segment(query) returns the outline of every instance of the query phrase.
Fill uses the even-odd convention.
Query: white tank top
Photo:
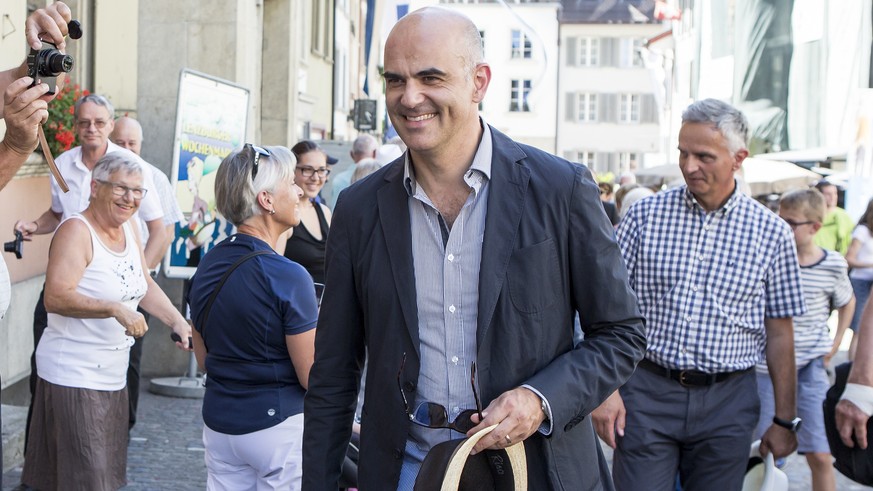
[[[40,378],[57,385],[98,390],[120,390],[125,387],[128,364],[129,350],[134,342],[133,338],[126,335],[124,327],[113,317],[80,319],[49,313],[47,326],[36,350],[37,371]],[[78,293],[94,298],[120,302],[134,311],[147,290],[148,286],[142,267],[142,258],[130,222],[124,223],[125,249],[120,253],[114,252],[104,245],[84,216],[76,214],[67,219],[81,219],[90,229],[93,256],[76,289]]]

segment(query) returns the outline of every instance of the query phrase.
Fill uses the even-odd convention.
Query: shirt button
[[[686,317],[686,321],[691,322],[692,320],[692,316],[688,315]]]
[[[698,260],[703,261],[704,257],[701,253],[699,256],[698,254]]]
[[[698,287],[695,285],[694,284],[691,288],[691,289],[693,292],[697,292],[698,291]]]
[[[448,310],[449,310],[450,313],[454,313],[456,311],[456,307],[453,305],[451,305]]]
[[[451,359],[451,360],[456,366],[458,362],[459,358],[457,356],[453,356]]]
[[[447,258],[451,263],[454,259],[454,255],[453,254],[449,254]]]
[[[683,354],[687,354],[687,349],[685,348],[682,349]]]
[[[267,411],[268,416],[274,416],[276,413],[275,409],[272,409],[272,408]]]
[[[458,413],[460,408],[457,406],[456,406],[452,408],[453,414],[457,414]]]

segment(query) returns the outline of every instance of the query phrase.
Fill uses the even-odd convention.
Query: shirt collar
[[[490,174],[492,166],[493,147],[490,126],[480,117],[480,126],[483,130],[477,151],[469,168],[464,175],[464,180],[477,194],[484,180],[490,180]],[[418,186],[415,179],[414,170],[410,158],[410,152],[405,152],[404,169],[404,186],[409,196],[415,196]]]
[[[726,215],[738,205],[743,194],[740,188],[739,182],[734,178],[735,187],[734,191],[724,205],[718,209],[711,211],[722,216]],[[698,209],[704,213],[710,213],[703,208],[691,192],[686,185],[684,189],[683,197],[685,205],[692,210]]]

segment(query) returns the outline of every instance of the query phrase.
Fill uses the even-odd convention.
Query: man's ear
[[[816,232],[821,229],[823,225],[822,222],[816,221],[815,221],[811,224],[814,232]]]
[[[474,90],[473,101],[478,104],[483,100],[487,91],[491,78],[490,66],[486,63],[483,62],[478,64],[475,69],[473,75]]]
[[[733,172],[738,170],[742,167],[742,163],[748,156],[750,152],[744,148],[737,151],[734,155]]]

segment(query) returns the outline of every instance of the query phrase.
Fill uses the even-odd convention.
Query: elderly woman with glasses
[[[295,157],[284,147],[262,148],[248,144],[224,159],[216,172],[215,197],[217,211],[237,227],[237,232],[210,250],[200,262],[188,295],[194,327],[194,346],[198,362],[208,375],[202,411],[205,426],[203,432],[208,490],[299,489],[302,469],[303,400],[313,359],[317,306],[313,281],[304,268],[274,251],[280,236],[299,223],[301,190],[295,183]]]
[[[90,203],[80,214],[74,214],[60,224],[52,240],[46,273],[45,304],[48,314],[48,324],[36,349],[37,381],[22,483],[32,488],[44,490],[62,489],[115,490],[125,486],[128,436],[128,395],[126,384],[129,351],[136,337],[141,337],[148,330],[143,315],[136,310],[139,305],[170,327],[182,342],[176,342],[178,347],[186,349],[191,331],[189,325],[149,275],[137,229],[130,220],[147,192],[143,187],[143,170],[129,152],[108,153],[97,162],[92,172]]]
[[[315,283],[324,284],[325,252],[331,217],[330,209],[316,199],[326,182],[329,174],[327,153],[313,142],[305,139],[294,145],[291,149],[297,159],[296,176],[305,198],[300,205],[300,224],[294,227],[284,249],[284,256],[306,267]]]

